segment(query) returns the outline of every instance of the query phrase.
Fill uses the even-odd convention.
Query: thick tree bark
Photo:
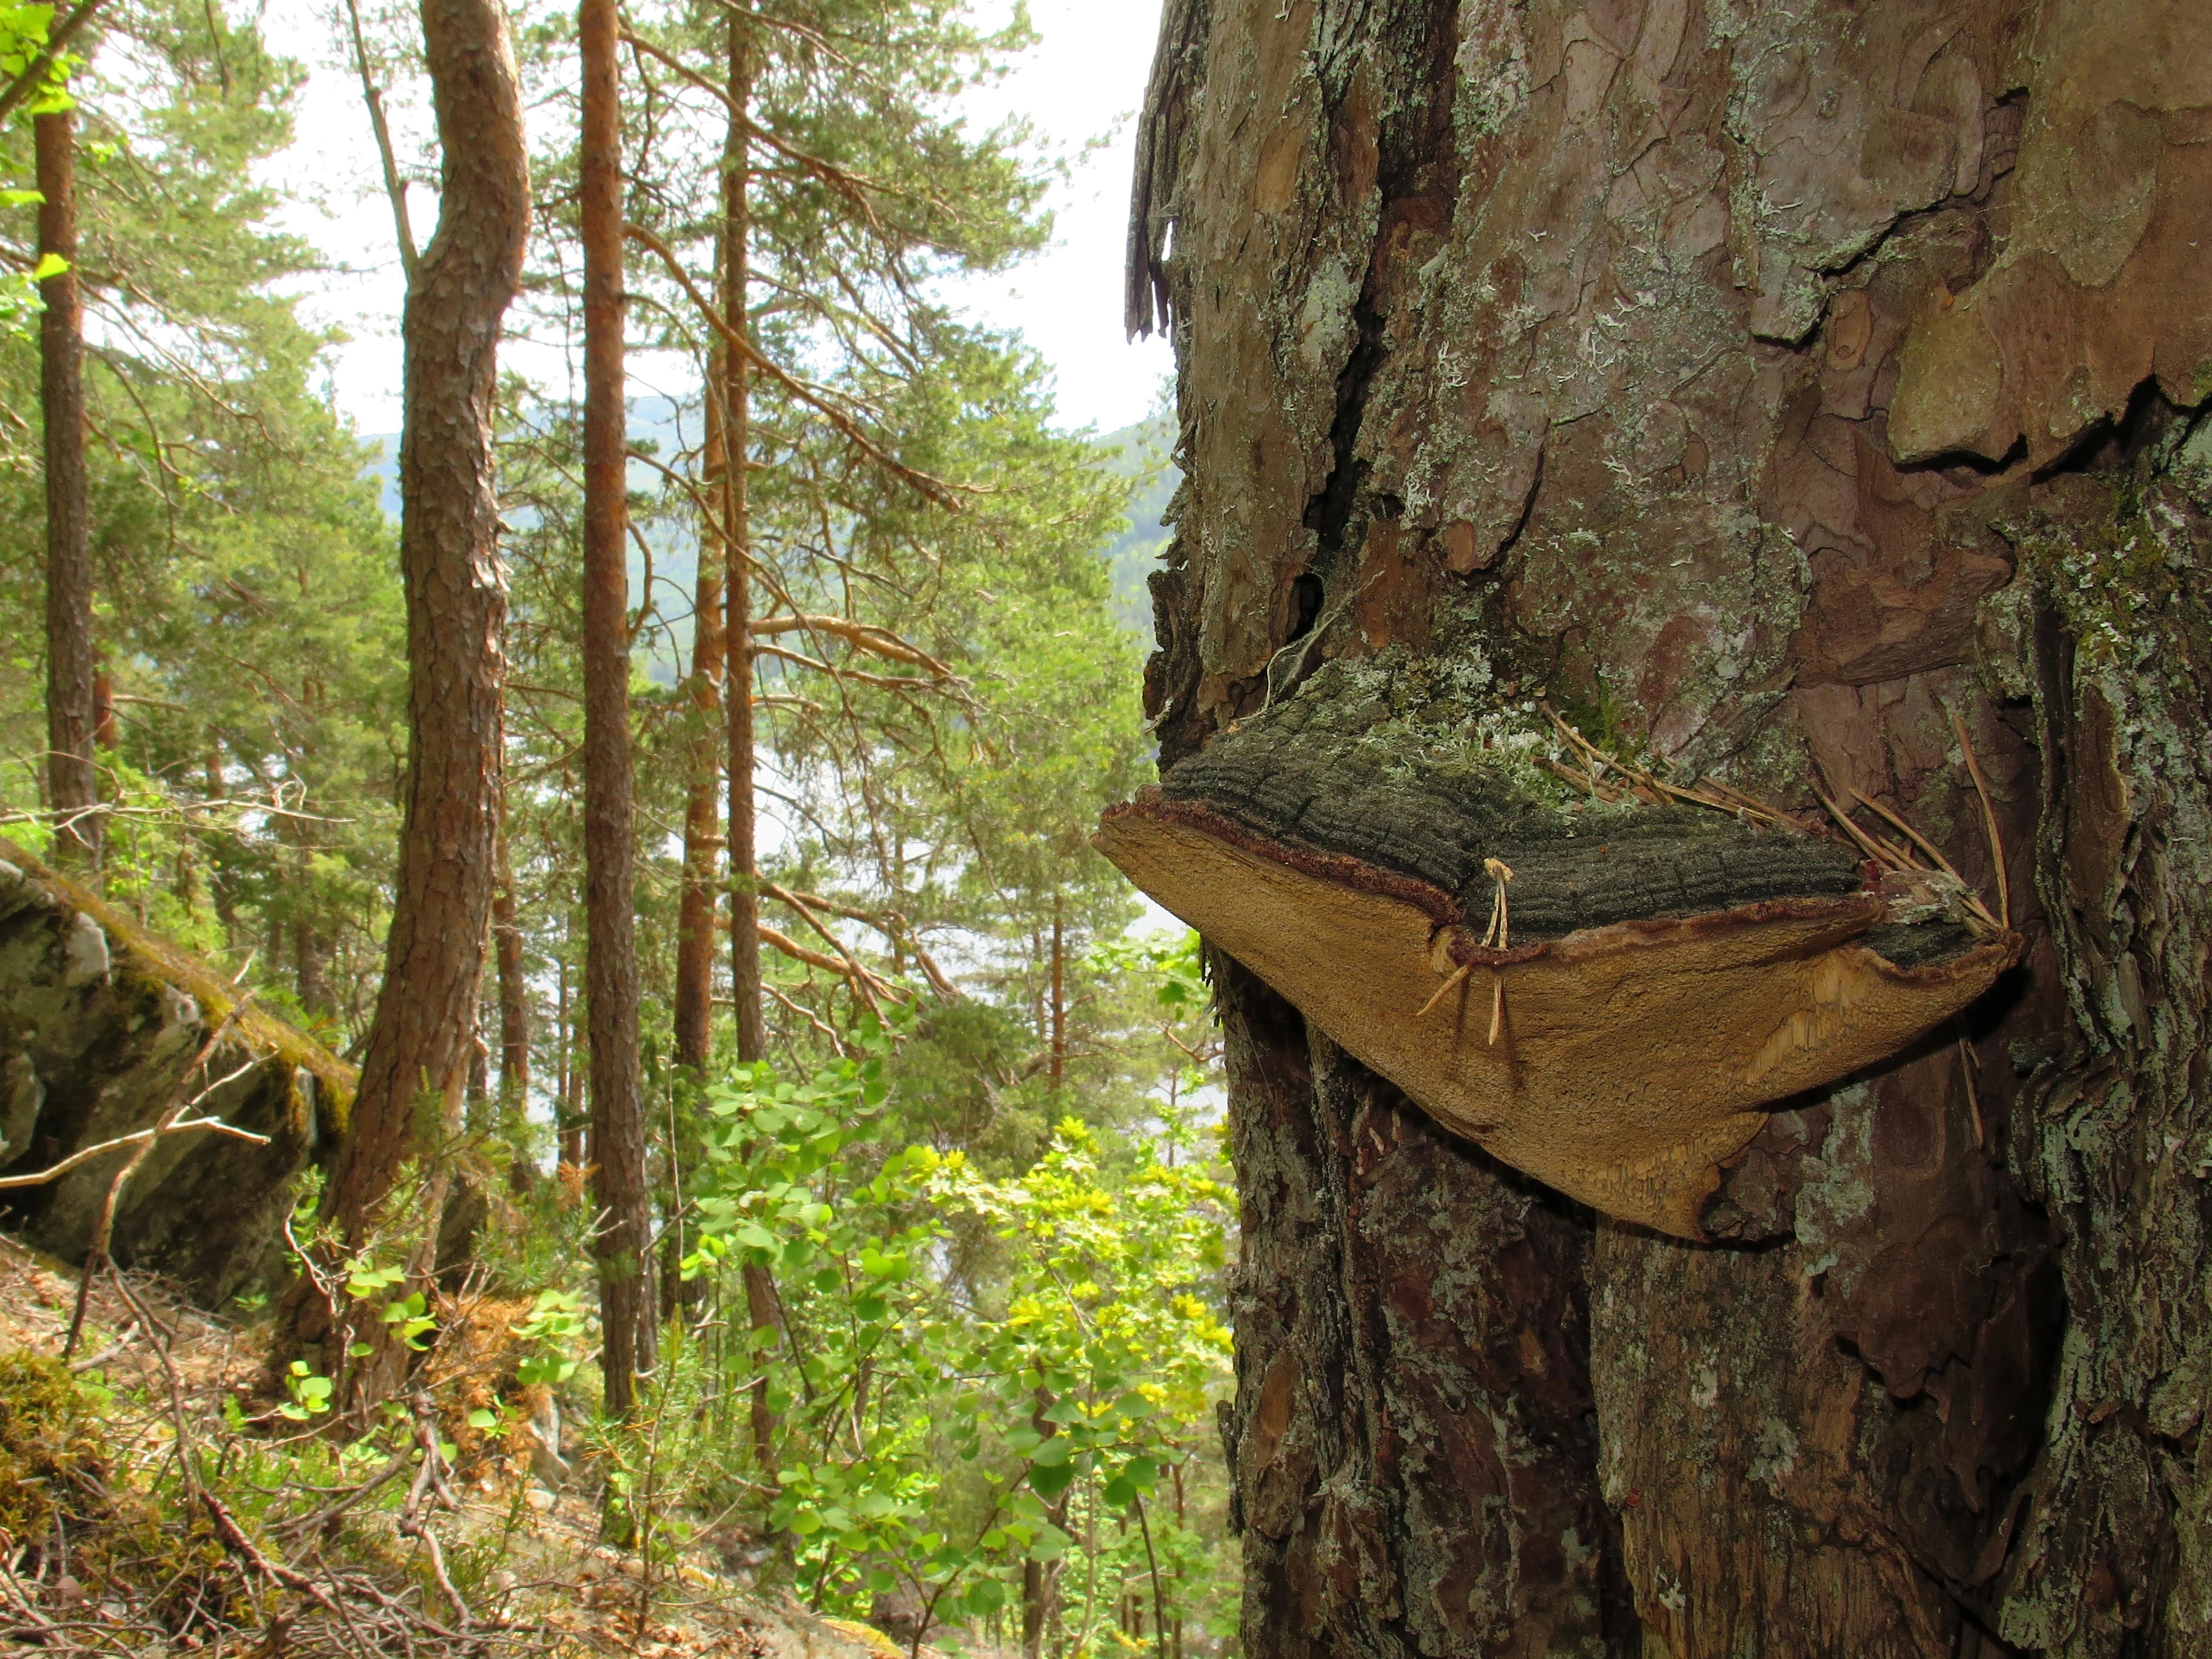
[[[1418,681],[1459,708],[1439,743],[1538,726],[1541,699],[1680,783],[1709,775],[1809,817],[1812,770],[1909,818],[2027,939],[2023,963],[1962,1019],[1887,1062],[1784,1106],[1729,1170],[1706,1225],[1762,1248],[1667,1240],[1573,1210],[1444,1134],[1232,963],[1220,965],[1245,1241],[1234,1292],[1241,1388],[1226,1420],[1247,1564],[1248,1654],[2176,1655],[2212,1652],[2212,1470],[2198,1445],[2212,1362],[2202,1150],[2212,1124],[2203,1069],[2211,623],[2197,576],[2212,538],[2212,287],[2193,240],[2211,211],[2212,15],[2199,7],[1981,0],[1936,16],[1898,0],[1839,6],[1170,0],[1139,137],[1129,320],[1172,322],[1187,485],[1157,601],[1146,702],[1170,763],[1285,697],[1385,707]],[[1341,719],[1310,739],[1358,750]]]
[[[743,353],[723,353],[726,555],[725,680],[728,737],[730,933],[738,1058],[749,1063],[764,1058],[766,1047],[759,936],[754,776],[754,654],[750,633],[750,361]],[[750,107],[753,70],[750,44],[741,6],[732,6],[729,18],[727,91],[733,112],[724,154],[723,311],[729,327],[749,337],[750,241],[749,136],[740,115]]]
[[[383,983],[363,1057],[361,1086],[325,1210],[356,1248],[376,1230],[403,1164],[456,1127],[473,1042],[499,815],[506,587],[500,564],[492,425],[496,353],[502,318],[519,283],[531,204],[519,83],[503,7],[495,0],[424,0],[420,9],[444,169],[439,225],[410,281],[402,322],[406,356],[400,466],[403,512],[401,562],[407,602],[410,740],[395,901]],[[362,1406],[386,1395],[401,1376],[406,1358],[373,1318],[359,1333],[377,1352],[355,1370],[343,1359],[350,1333],[331,1331],[327,1309],[304,1279],[286,1299],[287,1344],[326,1342],[325,1370],[350,1372],[353,1402]]]
[[[635,1407],[635,1377],[653,1369],[653,1334],[647,1253],[650,1234],[639,1054],[639,986],[635,940],[633,774],[629,727],[624,341],[617,8],[614,0],[582,0],[578,29],[582,71],[580,173],[585,313],[584,514],[585,828],[587,923],[586,997],[590,1036],[592,1139],[595,1198],[604,1218],[595,1245],[599,1270],[605,1406],[611,1416],[627,1417]]]
[[[95,663],[92,636],[94,579],[90,549],[82,374],[82,319],[77,273],[77,214],[75,188],[73,114],[65,111],[33,117],[37,185],[43,198],[39,214],[39,253],[67,261],[67,268],[41,283],[40,351],[46,524],[47,786],[56,824],[55,858],[62,866],[85,872],[98,866],[102,839],[95,761]]]
[[[718,903],[715,883],[720,848],[721,762],[724,732],[721,682],[724,671],[724,583],[726,554],[719,525],[702,526],[695,587],[694,635],[690,691],[696,730],[690,746],[684,825],[684,869],[679,908],[673,1008],[675,1048],[678,1064],[702,1072],[711,1056],[712,989]],[[720,398],[707,398],[703,465],[710,494],[721,489],[727,460]],[[722,383],[723,351],[710,356],[709,381]]]

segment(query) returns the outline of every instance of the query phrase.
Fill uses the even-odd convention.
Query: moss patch
[[[119,977],[170,987],[192,996],[210,1026],[229,1015],[238,1000],[231,985],[199,957],[139,927],[132,918],[14,843],[0,838],[0,859],[15,865],[70,908],[91,917],[103,928],[118,957],[115,969]],[[237,1023],[247,1044],[316,1078],[321,1111],[331,1133],[343,1132],[357,1083],[358,1073],[295,1026],[255,1008],[248,1008]]]

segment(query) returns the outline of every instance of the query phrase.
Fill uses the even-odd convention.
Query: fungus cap
[[[1683,915],[1629,918],[1497,950],[1462,920],[1458,901],[1433,883],[1349,855],[1290,844],[1196,802],[1150,791],[1104,815],[1095,843],[1134,884],[1259,975],[1331,1039],[1440,1121],[1510,1164],[1607,1215],[1689,1239],[1703,1237],[1698,1213],[1719,1185],[1721,1168],[1759,1133],[1770,1103],[1891,1056],[1978,997],[2018,955],[2016,935],[1982,939],[1914,966],[1899,965],[1864,942],[1891,908],[1875,890],[1776,897]]]

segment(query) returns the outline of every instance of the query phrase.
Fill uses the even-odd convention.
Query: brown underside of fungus
[[[1693,1240],[1724,1165],[1761,1129],[1769,1104],[1893,1056],[1981,995],[2019,954],[2016,934],[1979,934],[1942,916],[1942,893],[1893,877],[1874,888],[1848,852],[1814,838],[1752,830],[1721,814],[1680,808],[1584,823],[1559,808],[1471,799],[1467,787],[1421,789],[1352,758],[1303,763],[1280,743],[1231,742],[1194,757],[1102,821],[1096,845],[1141,889],[1268,982],[1328,1036],[1440,1121],[1509,1164],[1607,1215]]]

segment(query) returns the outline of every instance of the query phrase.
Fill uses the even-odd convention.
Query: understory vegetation
[[[1219,1124],[1219,1052],[1195,936],[1163,928],[1086,839],[1099,811],[1150,774],[1136,638],[1116,614],[1109,551],[1164,465],[1152,426],[1111,441],[1059,427],[1040,359],[932,298],[946,278],[1001,270],[1045,240],[1048,157],[1017,123],[976,131],[959,100],[1030,42],[1024,13],[994,32],[934,0],[700,0],[625,15],[620,135],[629,343],[665,393],[632,380],[627,416],[626,755],[635,982],[618,993],[589,974],[589,889],[608,857],[585,812],[587,732],[585,408],[571,386],[503,372],[491,412],[506,605],[490,913],[463,945],[479,988],[450,1100],[424,1077],[398,1173],[356,1205],[333,1138],[303,1175],[263,1280],[225,1309],[190,1310],[128,1266],[9,1262],[75,1308],[8,1327],[0,1365],[0,1628],[48,1653],[737,1651],[744,1608],[802,1607],[909,1654],[1232,1654],[1237,1567],[1214,1413],[1231,1386],[1224,1283],[1236,1214]],[[410,757],[421,750],[394,441],[356,430],[327,383],[335,335],[307,320],[324,258],[280,226],[304,70],[270,49],[254,9],[189,0],[106,0],[48,63],[39,50],[70,9],[0,6],[0,84],[25,81],[0,146],[0,834],[64,867],[352,1063],[392,1009],[386,949],[404,884]],[[584,338],[575,17],[531,4],[512,13],[536,205],[509,332],[574,349]],[[64,279],[80,302],[92,799],[58,787],[52,327]],[[428,259],[408,220],[445,186],[423,43],[407,10],[348,6],[320,23],[374,110],[403,264]],[[647,1248],[609,1260],[603,1018],[619,994],[635,1020]],[[603,1370],[608,1285],[629,1277],[647,1313],[634,1399]],[[59,142],[74,157],[73,254],[52,258],[39,191]],[[382,1346],[401,1352],[397,1388],[363,1382]],[[693,1617],[727,1595],[738,1626]]]

